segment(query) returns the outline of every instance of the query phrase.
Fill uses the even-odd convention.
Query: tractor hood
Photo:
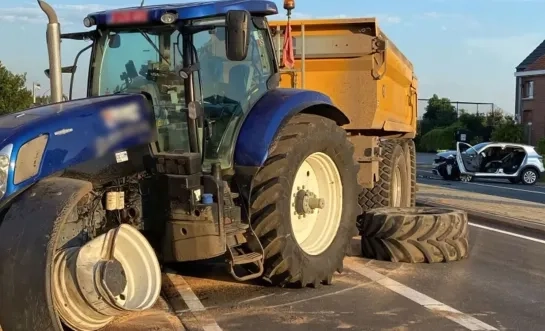
[[[81,99],[41,106],[18,112],[0,116],[0,146],[8,139],[19,134],[25,135],[34,132],[55,134],[57,129],[66,129],[65,127],[70,125],[87,123],[86,127],[83,132],[76,133],[78,136],[92,134],[89,130],[98,122],[102,122],[103,126],[107,126],[106,121],[111,120],[119,119],[123,117],[129,118],[131,112],[135,115],[140,115],[147,112],[143,109],[148,107],[144,96],[137,94],[119,94],[115,95]]]
[[[119,153],[125,153],[131,147],[149,143],[154,140],[154,116],[148,101],[142,94],[118,94],[114,95],[75,100],[42,106],[11,114],[0,116],[0,158],[8,158],[9,169],[4,169],[8,174],[7,182],[3,188],[7,194],[40,179],[84,162],[105,157],[117,163],[127,161],[123,159],[115,161]],[[0,183],[0,195],[2,190],[2,183]]]

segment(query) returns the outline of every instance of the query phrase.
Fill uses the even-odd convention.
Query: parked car
[[[432,172],[442,177],[447,180],[454,180],[471,181],[477,178],[489,178],[506,179],[513,183],[517,183],[521,182],[526,185],[534,185],[545,172],[545,168],[543,162],[543,157],[536,152],[534,147],[528,145],[511,143],[495,142],[485,142],[472,146],[466,143],[458,142],[456,150],[451,150],[438,153],[434,161]]]

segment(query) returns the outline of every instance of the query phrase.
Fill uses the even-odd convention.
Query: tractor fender
[[[4,330],[31,330],[25,323],[32,325],[41,325],[40,331],[58,331],[63,330],[55,314],[53,300],[50,287],[51,283],[49,268],[53,265],[54,248],[58,239],[58,231],[66,218],[63,217],[87,194],[93,189],[90,182],[70,178],[52,177],[40,181],[33,185],[15,199],[8,210],[0,227],[0,296],[0,318]],[[27,317],[32,316],[32,323]]]
[[[326,95],[322,93],[314,91],[298,89],[290,89],[278,88],[267,92],[252,108],[242,124],[236,143],[234,155],[234,164],[237,166],[260,167],[264,163],[268,156],[269,147],[282,125],[292,117],[299,113],[308,113],[323,116],[334,121],[340,126],[348,124],[350,122],[347,116],[333,104],[332,100]]]

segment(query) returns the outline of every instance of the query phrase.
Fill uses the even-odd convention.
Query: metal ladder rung
[[[235,265],[239,265],[244,264],[257,262],[261,260],[263,256],[259,253],[253,252],[248,254],[238,255],[233,257],[233,264]]]

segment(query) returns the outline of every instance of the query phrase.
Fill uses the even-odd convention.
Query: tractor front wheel
[[[60,331],[66,329],[91,331],[103,328],[116,317],[132,311],[140,311],[152,307],[159,297],[161,285],[161,275],[158,261],[152,248],[140,232],[127,224],[98,234],[93,230],[103,221],[104,213],[101,206],[101,199],[94,194],[90,183],[68,178],[50,178],[36,184],[17,198],[6,214],[0,227],[0,302],[0,322],[4,331],[21,330]]]
[[[362,211],[355,198],[361,189],[357,182],[358,164],[353,161],[353,145],[347,140],[345,131],[330,120],[319,116],[304,114],[300,114],[292,118],[280,131],[270,149],[270,154],[264,165],[254,178],[250,201],[251,205],[251,223],[264,248],[265,262],[264,279],[275,285],[297,284],[304,286],[322,283],[330,284],[335,271],[342,271],[345,249],[351,237],[354,221]]]

